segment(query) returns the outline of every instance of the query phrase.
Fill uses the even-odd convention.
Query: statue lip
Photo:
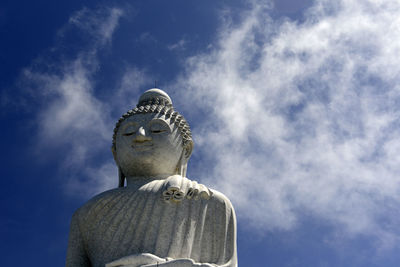
[[[131,146],[136,150],[141,150],[139,151],[147,150],[151,149],[153,146],[153,144],[149,142],[136,142]]]

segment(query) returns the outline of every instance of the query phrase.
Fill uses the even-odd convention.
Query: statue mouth
[[[138,151],[144,151],[152,149],[153,145],[152,143],[146,142],[137,142],[137,143],[135,142],[132,146],[132,148]]]

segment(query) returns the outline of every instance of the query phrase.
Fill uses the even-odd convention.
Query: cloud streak
[[[68,181],[67,191],[74,194],[79,193],[89,195],[111,187],[111,181],[116,181],[114,175],[110,176],[111,162],[89,163],[91,159],[95,158],[100,151],[110,146],[110,138],[114,122],[111,118],[111,106],[97,98],[94,91],[95,85],[94,77],[99,67],[98,52],[111,42],[113,33],[118,26],[119,21],[123,14],[122,10],[117,8],[100,8],[96,10],[90,10],[85,8],[76,12],[71,16],[67,25],[59,31],[59,40],[64,41],[71,32],[81,34],[84,38],[89,37],[87,44],[73,53],[62,56],[62,60],[53,60],[46,58],[41,58],[37,60],[42,65],[34,64],[23,71],[22,78],[24,85],[30,85],[26,90],[31,92],[34,97],[39,98],[44,106],[39,112],[37,117],[39,142],[38,146],[65,152],[64,168],[71,176]],[[95,177],[89,174],[95,169],[103,170],[105,174]],[[58,50],[63,46],[59,44],[52,50]],[[99,181],[99,177],[103,178]]]
[[[262,230],[283,229],[295,229],[305,212],[342,229],[349,235],[367,234],[377,237],[383,246],[393,246],[399,236],[398,223],[400,202],[398,176],[400,170],[399,95],[400,67],[396,61],[400,50],[400,4],[395,1],[323,1],[317,1],[306,11],[304,23],[284,19],[275,22],[269,17],[270,9],[256,1],[238,25],[227,24],[221,28],[218,43],[211,53],[196,55],[187,61],[186,72],[175,86],[186,89],[183,93],[187,101],[203,108],[199,112],[186,105],[184,114],[195,117],[201,112],[205,114],[194,126],[194,135],[199,157],[212,166],[212,171],[204,175],[204,165],[194,166],[194,175],[226,193],[236,205],[240,218],[248,220],[251,226]]]
[[[196,143],[193,168],[189,172],[190,176],[226,193],[233,201],[238,212],[239,219],[248,221],[251,228],[265,232],[276,229],[295,230],[307,214],[335,226],[351,236],[368,235],[376,237],[381,247],[392,247],[398,241],[399,193],[398,174],[400,170],[399,89],[400,68],[397,63],[397,55],[400,50],[400,5],[395,1],[330,1],[320,0],[307,10],[302,23],[287,19],[273,20],[269,15],[272,8],[254,1],[251,9],[244,13],[239,24],[231,23],[224,17],[217,42],[204,52],[186,60],[186,71],[170,88],[184,88],[173,102],[184,108],[182,112],[191,122]],[[96,10],[82,9],[71,16],[67,27],[76,27],[83,36],[88,36],[89,44],[50,70],[41,70],[31,67],[23,70],[24,81],[32,85],[33,94],[44,99],[45,106],[38,115],[38,127],[42,145],[68,147],[64,166],[71,174],[68,184],[68,192],[90,195],[112,187],[117,183],[114,163],[96,156],[109,150],[114,122],[112,114],[121,114],[133,106],[130,100],[136,97],[148,78],[146,73],[134,67],[128,67],[111,101],[104,101],[96,97],[94,76],[99,68],[98,52],[111,44],[113,34],[123,14],[118,8]],[[61,38],[67,35],[67,28],[60,31]]]

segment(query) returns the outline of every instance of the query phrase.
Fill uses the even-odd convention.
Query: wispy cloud
[[[181,39],[175,43],[172,44],[167,46],[168,49],[173,51],[176,50],[184,50],[187,44],[187,40],[184,38],[182,39]]]
[[[398,52],[400,48],[400,4],[396,1],[333,1],[320,0],[307,10],[304,23],[288,20],[274,21],[268,16],[270,9],[254,1],[253,8],[243,15],[240,25],[228,24],[221,28],[219,42],[211,53],[194,56],[187,61],[186,73],[177,84],[190,104],[185,112],[194,117],[193,102],[202,109],[203,118],[193,125],[197,153],[212,170],[204,174],[204,165],[198,164],[192,174],[229,195],[238,209],[239,217],[260,229],[294,229],[305,212],[343,229],[348,235],[361,234],[374,235],[389,247],[397,241],[400,233],[397,229],[400,212],[399,186],[400,157],[399,106],[400,100]]]
[[[398,241],[399,207],[400,140],[398,103],[400,103],[398,52],[400,48],[400,4],[395,1],[335,1],[319,0],[306,12],[302,23],[283,19],[274,22],[269,16],[270,8],[254,1],[251,10],[243,14],[241,23],[235,24],[223,19],[226,23],[220,30],[219,41],[208,50],[187,60],[186,73],[171,87],[180,88],[183,99],[173,99],[183,108],[182,112],[192,124],[196,144],[194,158],[199,160],[189,172],[190,176],[225,192],[234,202],[240,219],[250,221],[249,225],[262,231],[274,229],[295,229],[304,214],[310,214],[342,229],[349,235],[365,234],[377,237],[382,246],[390,247]],[[141,91],[147,79],[145,72],[133,67],[126,70],[112,100],[104,101],[96,97],[94,75],[99,67],[97,52],[110,44],[123,12],[118,8],[95,10],[84,9],[72,15],[68,25],[77,27],[82,34],[91,38],[91,43],[60,62],[47,62],[50,70],[39,70],[33,66],[24,70],[24,80],[34,86],[33,94],[44,99],[45,105],[38,115],[38,127],[42,142],[54,146],[69,147],[64,166],[70,170],[72,178],[67,181],[69,191],[85,194],[91,194],[111,187],[116,179],[115,165],[109,160],[91,161],[101,151],[109,150],[114,122],[110,115],[116,112],[120,115],[136,103],[128,102]],[[85,175],[73,175],[76,169]],[[144,34],[141,41],[151,40]],[[66,31],[60,31],[60,36],[64,36]]]
[[[101,8],[94,10],[86,8],[83,8],[72,15],[69,19],[69,24],[77,26],[81,31],[93,37],[95,40],[94,46],[104,45],[112,40],[112,36],[119,23],[120,19],[124,12],[119,8]]]
[[[149,44],[154,44],[158,42],[154,35],[153,35],[149,32],[145,32],[143,33],[139,36],[138,41],[141,42]]]
[[[128,66],[125,70],[121,78],[120,83],[113,98],[113,102],[115,107],[114,109],[118,114],[120,116],[130,109],[135,106],[138,96],[145,90],[144,87],[148,82],[153,80],[149,74],[145,71],[137,68]]]
[[[99,50],[111,42],[112,36],[123,13],[121,9],[115,8],[102,8],[95,10],[85,8],[76,12],[70,17],[69,22],[60,32],[60,39],[64,38],[71,31],[90,37],[89,45],[83,47],[56,60],[41,57],[37,61],[46,67],[38,68],[36,63],[23,71],[22,80],[25,86],[30,85],[27,89],[35,97],[40,98],[43,106],[37,115],[38,135],[38,147],[62,148],[65,154],[64,167],[70,174],[71,178],[66,180],[69,185],[66,189],[77,193],[79,188],[73,185],[81,184],[80,188],[86,195],[110,188],[110,179],[102,176],[106,175],[110,175],[110,163],[101,161],[96,164],[90,164],[90,159],[96,156],[100,150],[109,148],[111,142],[110,138],[114,122],[111,118],[112,105],[104,103],[95,96],[95,82],[93,78],[99,66],[97,55]],[[95,177],[88,175],[92,169],[108,170],[101,176]],[[112,177],[116,183],[115,173]],[[53,50],[61,49],[56,46]],[[81,175],[86,173],[86,178]],[[56,44],[61,46],[66,44]],[[99,177],[103,177],[102,181]],[[83,181],[79,179],[87,179]]]

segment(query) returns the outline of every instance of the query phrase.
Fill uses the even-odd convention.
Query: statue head
[[[147,91],[140,97],[136,108],[130,110],[123,115],[118,121],[114,130],[112,148],[113,155],[119,169],[119,187],[123,186],[126,177],[152,177],[178,174],[186,177],[187,164],[193,149],[193,143],[190,128],[184,117],[174,110],[171,99],[164,91],[155,88]]]

